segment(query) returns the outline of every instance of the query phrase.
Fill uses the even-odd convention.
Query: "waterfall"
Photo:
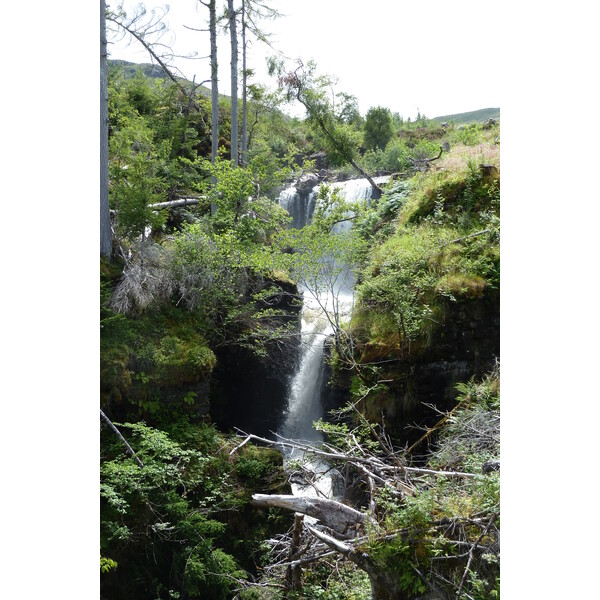
[[[292,227],[297,228],[301,228],[305,225],[310,222],[314,211],[316,192],[309,190],[298,190],[296,186],[292,185],[281,192],[278,201],[281,206],[286,209],[292,218]]]
[[[334,298],[314,298],[312,290],[302,289],[303,301],[301,328],[302,344],[299,364],[290,381],[286,414],[278,433],[284,438],[317,442],[323,439],[322,434],[313,428],[313,422],[324,416],[320,393],[323,382],[324,352],[324,341],[333,331],[321,306],[331,307]],[[303,463],[302,472],[291,478],[293,493],[297,495],[313,496],[320,494],[330,497],[334,495],[331,475],[326,473],[329,467],[323,462],[311,458],[309,463],[300,453],[284,450],[284,460],[287,466],[293,460],[297,459]],[[293,219],[292,227],[300,228],[309,223],[314,211],[314,204],[319,186],[300,194],[294,185],[281,192],[278,203],[286,209]],[[371,200],[372,187],[366,179],[356,179],[333,184],[347,201]],[[353,300],[353,277],[350,272],[346,280],[338,282],[337,294],[341,313],[349,314]],[[336,225],[336,233],[351,228],[351,220]],[[387,181],[387,176],[374,179],[378,184]],[[308,478],[313,483],[305,483]]]

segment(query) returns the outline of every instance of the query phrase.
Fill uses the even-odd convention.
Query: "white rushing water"
[[[286,415],[278,433],[283,437],[301,441],[320,442],[323,438],[322,433],[314,429],[313,423],[324,416],[320,392],[323,384],[324,344],[327,337],[334,333],[322,306],[330,312],[334,301],[330,294],[315,298],[312,291],[303,288],[303,306],[301,316],[301,358],[297,369],[290,382]],[[284,460],[287,470],[292,472],[292,490],[295,495],[312,496],[322,495],[329,498],[334,497],[333,482],[327,463],[306,456],[300,451],[284,450]],[[310,221],[318,186],[309,193],[299,194],[294,185],[281,192],[279,202],[294,219],[293,227],[302,227]],[[357,179],[334,184],[347,201],[370,200],[372,188],[367,179]],[[339,312],[343,315],[350,312],[353,301],[353,276],[350,271],[346,278],[337,282],[336,297]],[[337,231],[347,230],[352,225],[350,221],[343,223]],[[379,184],[388,180],[386,176],[374,179]]]

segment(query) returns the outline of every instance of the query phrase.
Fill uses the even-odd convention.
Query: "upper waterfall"
[[[286,209],[292,218],[292,228],[302,228],[310,222],[314,213],[316,196],[323,184],[319,184],[311,188],[301,187],[293,184],[281,192],[278,199],[279,205]],[[327,184],[333,188],[337,188],[344,199],[351,203],[363,200],[369,201],[373,196],[373,188],[367,179],[359,178]],[[390,176],[380,176],[373,179],[378,185],[388,181]],[[342,227],[347,228],[351,226],[349,222]]]

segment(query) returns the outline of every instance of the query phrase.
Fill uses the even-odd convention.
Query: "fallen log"
[[[158,203],[150,204],[147,208],[154,210],[159,210],[167,208],[174,208],[198,204],[201,200],[205,200],[207,196],[200,196],[198,197],[194,197],[180,198],[175,200]],[[118,211],[114,209],[110,209],[110,214],[114,216],[118,214]]]
[[[323,524],[342,536],[354,535],[359,527],[371,520],[367,515],[359,511],[334,500],[319,498],[302,497],[290,495],[276,495],[254,494],[252,498],[252,503],[257,506],[266,507],[282,508],[315,518]]]
[[[148,208],[155,210],[166,208],[172,208],[197,204],[202,200],[206,199],[206,196],[201,196],[195,197],[182,198],[175,200],[152,204],[148,205]]]

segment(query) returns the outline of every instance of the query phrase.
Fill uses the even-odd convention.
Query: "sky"
[[[273,47],[290,59],[315,60],[319,72],[338,78],[337,90],[356,95],[363,116],[372,106],[384,106],[406,118],[415,118],[418,113],[431,117],[501,106],[501,93],[497,67],[501,51],[498,3],[467,0],[457,2],[439,1],[347,0],[343,2],[328,0],[270,0],[268,4],[283,14],[281,18],[262,22],[264,30],[271,33]],[[200,57],[209,55],[209,34],[187,30],[184,25],[200,29],[207,27],[208,10],[192,0],[171,1],[165,20],[171,33],[163,39],[172,42],[174,52],[182,56],[196,51]],[[275,52],[263,43],[255,42],[250,50],[248,65],[257,71],[255,80],[274,88],[275,81],[267,75],[266,58]],[[115,40],[110,47],[111,58],[150,63],[147,52],[135,41]],[[203,81],[210,78],[209,61],[176,59],[174,63],[189,80]],[[229,69],[230,55],[228,37],[222,36],[217,47],[220,70],[219,91],[230,95]],[[164,7],[165,3],[149,0],[145,3],[146,9]],[[122,6],[131,15],[138,2],[125,1]],[[289,112],[300,115],[300,108],[290,107]]]

